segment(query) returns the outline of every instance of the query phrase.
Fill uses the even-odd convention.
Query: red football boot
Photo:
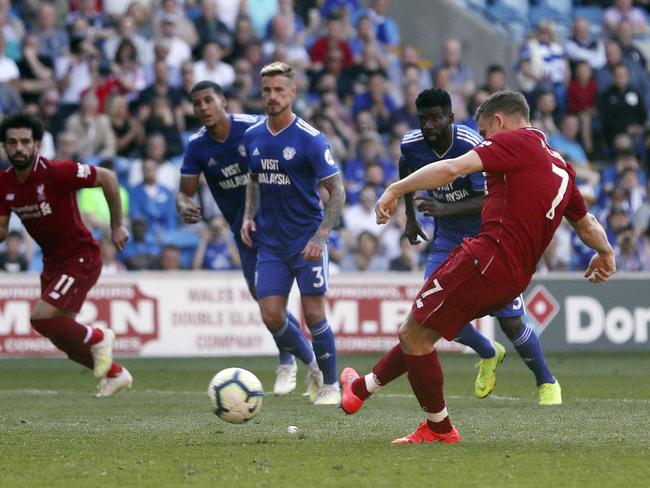
[[[340,406],[346,414],[353,414],[360,410],[364,402],[352,392],[352,382],[357,378],[359,378],[359,374],[352,367],[347,367],[340,373],[340,384],[341,382],[343,392]]]
[[[395,439],[390,443],[395,444],[412,444],[435,443],[456,443],[460,442],[461,438],[456,428],[452,426],[452,430],[449,432],[444,434],[440,434],[433,432],[426,422],[423,422],[414,432],[407,436]]]

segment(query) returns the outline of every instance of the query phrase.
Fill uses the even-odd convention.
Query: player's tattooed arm
[[[253,241],[250,233],[256,231],[256,227],[254,219],[259,209],[260,201],[260,194],[258,178],[257,174],[251,173],[249,175],[249,180],[246,189],[245,208],[242,226],[240,233],[243,242],[251,248],[253,245]]]
[[[430,239],[421,227],[415,213],[414,202],[414,192],[409,192],[404,195],[405,210],[407,219],[406,221],[404,234],[408,239],[411,245],[417,244],[420,242],[418,237],[422,237],[426,242]],[[400,180],[405,178],[411,173],[404,163],[401,160],[398,165],[399,169],[399,174]]]
[[[100,186],[102,189],[109,208],[111,231],[111,239],[118,251],[122,251],[129,237],[128,230],[124,227],[122,218],[123,216],[118,181],[114,172],[97,166],[96,186]]]
[[[330,177],[320,181],[320,186],[328,193],[329,197],[324,204],[324,216],[319,227],[305,247],[303,252],[306,261],[317,261],[321,259],[330,233],[338,221],[344,208],[346,198],[343,180],[340,172]]]
[[[182,175],[181,178],[179,191],[176,196],[176,208],[179,215],[183,218],[184,222],[192,224],[200,221],[202,217],[201,207],[194,202],[193,198],[197,190],[199,182],[199,176],[191,175]]]

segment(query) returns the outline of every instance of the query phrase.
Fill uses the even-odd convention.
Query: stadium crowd
[[[485,73],[475,74],[463,61],[463,45],[450,38],[441,47],[403,44],[396,21],[388,15],[389,0],[370,0],[364,9],[359,0],[80,0],[22,1],[0,0],[0,115],[23,109],[40,117],[47,125],[41,153],[47,158],[80,160],[116,171],[120,182],[123,207],[130,220],[131,240],[118,256],[107,235],[109,212],[100,188],[79,191],[79,204],[84,220],[101,242],[105,273],[149,269],[238,269],[239,259],[228,228],[204,185],[200,193],[205,225],[184,226],[175,211],[174,197],[178,187],[183,150],[191,134],[200,128],[188,94],[196,81],[211,80],[225,88],[230,112],[262,114],[259,69],[270,61],[284,61],[296,68],[299,93],[294,110],[326,135],[346,182],[347,202],[341,223],[329,239],[331,271],[410,271],[420,269],[425,260],[427,242],[412,247],[402,236],[405,218],[404,210],[387,226],[376,225],[373,206],[386,185],[397,178],[401,136],[408,130],[420,128],[414,101],[421,90],[434,86],[450,92],[456,122],[477,128],[472,118],[475,108],[492,93],[507,87],[508,73],[514,72],[517,82],[512,88],[524,91],[532,109],[534,125],[545,132],[552,146],[575,166],[584,197],[606,229],[621,271],[650,270],[650,209],[648,177],[650,150],[647,113],[650,108],[650,79],[645,52],[634,43],[637,36],[648,32],[647,16],[627,1],[611,2],[598,36],[586,18],[575,18],[570,38],[558,43],[552,21],[541,21],[523,44],[517,66],[490,65]],[[591,255],[568,225],[562,226],[539,264],[539,271],[584,270]],[[41,269],[39,251],[26,236],[18,219],[12,219],[10,236],[0,250],[0,269],[10,272]],[[431,236],[433,220],[422,218],[422,223]]]

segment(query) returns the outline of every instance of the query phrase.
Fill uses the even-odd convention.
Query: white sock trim
[[[445,408],[439,412],[437,413],[427,413],[427,419],[432,422],[437,423],[441,422],[446,418],[448,417],[448,413],[446,407]]]
[[[84,340],[84,344],[90,343],[89,342],[93,333],[93,328],[87,325],[83,324],[86,328],[87,330],[86,336]]]
[[[366,389],[367,389],[369,393],[373,393],[382,388],[382,385],[381,385],[377,382],[376,377],[374,373],[370,373],[364,376],[365,380]]]

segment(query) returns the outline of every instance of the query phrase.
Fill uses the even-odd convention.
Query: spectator
[[[345,39],[345,28],[343,16],[334,10],[327,18],[326,27],[328,33],[324,36],[319,38],[312,46],[310,52],[311,60],[314,65],[314,69],[319,69],[324,65],[328,51],[336,45],[343,54],[343,67],[351,67],[354,63],[354,56],[351,47]]]
[[[165,157],[168,152],[165,137],[160,133],[153,133],[146,136],[143,158],[132,161],[129,169],[128,180],[128,186],[131,188],[143,182],[143,159],[151,159],[157,162],[157,181],[164,187],[173,193],[178,190],[180,178],[180,170]]]
[[[648,269],[648,257],[645,252],[645,249],[639,240],[635,237],[635,233],[633,228],[630,226],[618,232],[616,236],[616,244],[614,248],[617,269],[621,271],[636,272],[642,271]]]
[[[279,11],[279,4],[278,0],[247,0],[242,5],[243,9],[248,16],[249,16],[256,35],[259,38],[263,38],[267,30],[268,23]]]
[[[169,159],[182,155],[183,149],[183,145],[180,132],[174,112],[168,99],[160,96],[154,99],[150,116],[146,121],[144,127],[146,136],[154,134],[161,134],[166,143],[166,148],[165,157]]]
[[[165,15],[161,20],[160,34],[155,38],[157,42],[162,42],[167,45],[169,51],[165,62],[173,68],[179,68],[182,62],[191,59],[191,45],[177,34],[177,18],[172,15]]]
[[[39,98],[39,104],[41,111],[42,121],[45,127],[55,138],[64,127],[64,119],[61,109],[61,97],[57,87],[43,90]]]
[[[15,61],[6,55],[6,36],[0,29],[0,83],[11,82],[17,86],[20,75],[19,69]]]
[[[371,74],[368,80],[367,91],[358,95],[354,99],[352,113],[355,115],[361,111],[369,111],[374,118],[377,128],[380,133],[389,133],[391,128],[391,118],[396,109],[395,103],[388,92],[385,72],[378,70]]]
[[[348,204],[359,203],[361,195],[367,184],[366,177],[366,168],[372,164],[378,164],[382,167],[384,179],[381,186],[386,186],[388,182],[393,180],[396,176],[397,171],[394,163],[388,159],[381,138],[376,132],[368,131],[361,135],[359,145],[359,158],[346,163],[343,172],[345,181]]]
[[[201,237],[194,256],[191,268],[197,270],[201,269],[217,271],[233,270],[240,267],[240,261],[238,252],[229,232],[228,228],[223,217],[216,216],[211,219],[207,228],[202,229],[201,233]]]
[[[363,231],[358,234],[357,241],[357,245],[354,253],[348,253],[342,261],[341,266],[341,271],[387,271],[389,263],[385,257],[379,253],[379,240],[377,236],[369,231]]]
[[[552,134],[549,138],[549,142],[552,147],[561,154],[573,165],[579,182],[590,186],[595,189],[599,183],[600,177],[598,172],[592,169],[586,153],[576,138],[580,129],[578,116],[571,114],[567,114],[562,118],[561,127],[561,133]]]
[[[172,86],[170,82],[170,69],[165,61],[157,60],[154,65],[154,82],[148,86],[141,92],[137,102],[138,108],[138,118],[144,122],[151,116],[152,106],[154,99],[158,97],[164,97],[168,99],[173,106],[178,106],[182,99],[182,92],[177,88]]]
[[[96,96],[93,92],[89,92],[83,97],[79,111],[72,114],[66,122],[66,131],[71,132],[79,143],[78,146],[79,156],[84,159],[94,156],[105,158],[113,157],[116,153],[116,143],[110,120],[107,115],[98,113],[99,102]]]
[[[466,102],[462,94],[457,91],[454,91],[451,79],[452,73],[450,69],[445,67],[441,67],[437,69],[433,83],[434,88],[437,88],[448,92],[450,96],[452,104],[452,109],[454,116],[461,120],[465,119],[468,115]]]
[[[71,39],[69,53],[61,57],[55,59],[55,76],[59,84],[59,88],[61,92],[62,114],[64,118],[77,109],[81,98],[81,94],[91,86],[92,82],[91,61],[97,59],[99,54],[92,41],[83,37],[75,36]]]
[[[80,161],[81,159],[79,155],[79,141],[74,133],[67,131],[61,131],[56,138],[56,160],[65,160]]]
[[[645,202],[647,197],[646,190],[640,179],[640,170],[631,168],[625,168],[619,175],[619,186],[627,192],[629,207],[631,215],[635,215]]]
[[[129,41],[134,47],[136,52],[133,57],[138,60],[141,65],[150,65],[153,61],[153,46],[151,40],[136,32],[137,26],[135,20],[130,15],[125,15],[119,19],[118,35],[109,37],[103,44],[103,50],[106,59],[115,59],[120,45],[125,41]]]
[[[29,103],[38,102],[39,97],[43,90],[54,87],[54,64],[53,59],[40,53],[39,39],[37,35],[33,33],[27,33],[23,39],[22,51],[23,57],[17,64],[19,71],[19,78],[17,82],[17,87],[22,96],[24,102]]]
[[[635,34],[642,34],[648,32],[648,26],[644,15],[641,9],[633,6],[633,0],[615,0],[615,4],[605,10],[603,18],[603,24],[605,28],[610,34],[614,34],[617,30],[619,25],[623,20],[627,20],[631,25]]]
[[[391,259],[388,269],[391,271],[418,271],[418,259],[415,245],[413,247],[407,237],[403,235],[399,240],[400,255],[395,258]]]
[[[532,113],[531,122],[533,126],[543,131],[548,136],[559,133],[557,115],[557,106],[555,96],[553,92],[549,90],[542,90],[538,92],[534,109]]]
[[[182,95],[181,103],[175,107],[175,116],[177,125],[183,136],[184,146],[186,139],[187,133],[196,131],[202,127],[201,123],[194,113],[191,97],[191,90],[196,83],[196,79],[194,75],[194,65],[192,61],[186,61],[181,66],[181,84],[179,88]]]
[[[173,25],[174,37],[181,41],[190,48],[192,48],[197,45],[199,38],[193,22],[189,20],[181,3],[176,0],[162,0],[159,7],[154,13],[152,21],[154,37],[168,37],[169,26]],[[179,66],[183,59],[175,65]]]
[[[399,28],[395,20],[387,15],[389,7],[389,0],[372,0],[369,12],[376,30],[376,37],[378,41],[394,49],[398,47],[400,43],[400,37]]]
[[[568,89],[568,108],[569,112],[575,114],[579,117],[581,128],[581,136],[582,142],[587,153],[591,154],[594,149],[593,138],[593,119],[597,111],[597,91],[596,84],[592,77],[592,73],[591,66],[585,61],[581,61],[576,64],[574,72],[574,78],[570,83]]]
[[[120,88],[120,92],[124,93],[128,102],[135,102],[139,96],[141,91],[146,87],[145,72],[139,59],[139,55],[135,43],[128,39],[124,39],[118,44],[112,67],[112,72],[115,78],[119,82]]]
[[[296,8],[294,0],[279,0],[279,9],[276,15],[271,19],[267,25],[267,30],[265,36],[267,39],[272,37],[272,31],[274,20],[280,17],[286,20],[288,27],[288,38],[298,45],[304,45],[305,37],[305,27],[303,19],[301,16],[296,14]]]
[[[116,155],[121,157],[130,158],[136,155],[139,145],[144,138],[142,127],[139,121],[133,118],[130,112],[126,98],[121,95],[113,95],[108,101],[107,112],[116,141]]]
[[[432,68],[432,78],[435,79],[437,71],[442,68],[449,69],[450,83],[448,87],[448,91],[461,95],[464,99],[468,99],[475,89],[475,85],[471,69],[462,61],[462,50],[460,40],[453,38],[446,41],[443,48],[442,60]]]
[[[284,49],[286,57],[286,62],[290,63],[295,69],[303,70],[307,68],[310,61],[310,57],[299,36],[296,35],[294,26],[291,24],[289,19],[281,15],[277,15],[270,21],[270,36],[264,43],[262,47],[265,58],[270,59],[278,49]]]
[[[198,43],[195,48],[194,54],[197,59],[200,55],[200,48],[210,41],[216,42],[228,52],[232,49],[233,41],[233,35],[230,29],[218,16],[218,5],[216,0],[201,0],[201,13],[194,21],[195,28],[198,35]]]
[[[155,269],[163,271],[177,271],[181,269],[181,253],[179,248],[173,245],[168,244],[164,246],[161,252],[158,260]]]
[[[616,32],[616,39],[620,46],[622,52],[623,58],[633,64],[640,65],[643,69],[647,69],[647,61],[645,56],[639,48],[635,46],[633,42],[634,38],[634,33],[632,25],[628,20],[622,20],[620,23]]]
[[[67,17],[66,24],[70,30],[74,32],[74,26],[83,24],[87,26],[88,30],[92,30],[93,36],[93,41],[100,42],[114,34],[110,26],[109,20],[105,14],[99,10],[99,6],[97,0],[78,0],[78,9],[70,12]]]
[[[259,40],[252,25],[250,18],[246,14],[238,17],[235,25],[233,46],[231,54],[225,61],[232,63],[243,56],[247,46]]]
[[[614,70],[614,77],[613,84],[600,96],[600,111],[602,119],[603,133],[607,144],[612,145],[615,135],[626,132],[638,140],[642,136],[646,119],[646,113],[645,102],[642,95],[636,90],[630,86],[630,71],[626,65],[620,64]]]
[[[177,218],[173,193],[164,187],[157,181],[158,163],[151,159],[145,159],[142,164],[143,174],[143,182],[132,188],[129,195],[130,211],[131,218],[145,220],[149,226],[148,233],[156,242],[160,242],[164,232],[175,230],[177,226]]]
[[[583,62],[589,63],[590,67],[595,70],[603,68],[606,64],[605,49],[603,42],[591,33],[591,27],[588,20],[582,17],[578,17],[574,19],[572,36],[567,40],[566,47],[567,56],[573,68],[575,68],[576,63]]]
[[[212,81],[220,85],[225,91],[229,90],[235,80],[235,73],[232,66],[222,61],[223,53],[222,47],[215,41],[209,41],[203,46],[202,53],[202,58],[194,64],[194,79],[203,81],[205,80]]]
[[[552,90],[562,113],[566,106],[566,86],[569,80],[568,62],[563,47],[555,41],[555,25],[549,21],[542,21],[538,26],[536,36],[525,43],[520,55],[518,81],[522,90],[530,99],[534,99],[537,92],[541,90]]]
[[[506,90],[507,88],[506,74],[505,70],[502,65],[494,64],[490,64],[486,69],[486,78],[484,86],[481,89],[485,91],[490,95],[498,91]]]
[[[36,24],[32,30],[39,38],[40,42],[40,49],[39,54],[46,56],[53,60],[63,57],[69,45],[69,41],[68,34],[57,26],[57,14],[53,5],[41,1],[37,13]]]
[[[217,14],[219,18],[227,27],[231,32],[235,30],[236,20],[243,14],[242,10],[243,0],[215,0],[217,7]]]
[[[146,221],[142,219],[132,219],[131,224],[131,235],[119,257],[121,261],[125,263],[128,270],[139,270],[152,269],[160,251],[160,247],[148,231],[148,226]]]
[[[24,242],[23,236],[20,232],[13,230],[8,233],[6,240],[4,252],[0,253],[0,272],[16,273],[27,271],[29,264],[27,257],[21,248],[24,246]]]
[[[421,91],[420,86],[416,83],[411,82],[404,87],[404,105],[393,113],[391,119],[391,125],[394,126],[400,123],[405,123],[408,129],[419,129],[419,119],[415,102],[418,96]]]
[[[614,70],[621,64],[627,65],[629,72],[629,83],[634,90],[645,96],[646,93],[650,93],[650,80],[647,73],[640,65],[629,62],[623,58],[621,49],[619,44],[613,40],[608,40],[605,45],[607,63],[603,68],[595,72],[594,77],[599,95],[609,88],[610,88],[614,81]]]
[[[355,36],[348,42],[351,48],[356,62],[360,61],[361,54],[365,45],[376,45],[378,41],[375,34],[375,27],[369,14],[364,14],[356,17],[355,28]],[[378,46],[380,50],[383,50],[383,46]]]
[[[380,235],[383,227],[376,223],[376,218],[374,212],[374,205],[377,199],[377,189],[370,185],[366,184],[361,191],[359,203],[353,204],[347,207],[343,212],[343,217],[346,227],[350,232],[350,238],[355,242],[361,232],[367,231],[376,236]]]

